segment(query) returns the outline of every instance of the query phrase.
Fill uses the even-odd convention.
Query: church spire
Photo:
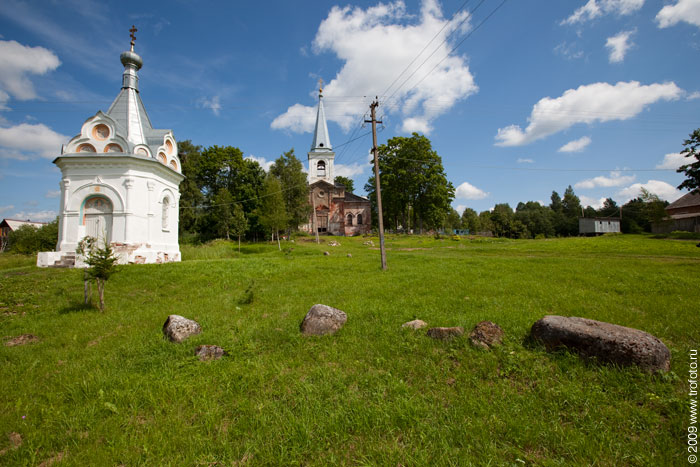
[[[323,103],[323,89],[322,87],[323,81],[319,79],[319,101],[315,129],[311,149],[312,152],[322,150],[332,151],[330,140],[325,115]]]
[[[129,30],[131,39],[130,46],[130,50],[124,52],[120,55],[120,59],[125,69],[123,73],[123,83],[122,88],[130,88],[136,90],[138,93],[138,78],[137,71],[143,66],[143,61],[141,57],[134,52],[135,38],[136,40],[135,33],[137,30],[132,24],[132,28]]]

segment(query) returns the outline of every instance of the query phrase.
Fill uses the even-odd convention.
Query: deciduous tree
[[[688,139],[683,142],[684,148],[681,152],[687,159],[687,164],[682,165],[676,172],[685,173],[686,179],[677,187],[680,189],[688,189],[694,192],[700,192],[700,128],[695,130],[690,134]]]

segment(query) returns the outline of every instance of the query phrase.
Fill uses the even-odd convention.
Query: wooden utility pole
[[[376,194],[380,244],[381,260],[382,269],[385,270],[387,269],[384,235],[383,219],[381,195],[379,170],[378,161],[377,135],[376,128],[376,124],[382,122],[376,120],[375,108],[379,105],[377,98],[375,98],[375,101],[370,104],[371,116],[371,120],[365,120],[366,123],[372,123],[373,145],[374,165]]]

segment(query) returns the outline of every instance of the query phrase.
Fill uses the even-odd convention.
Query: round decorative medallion
[[[121,153],[124,151],[123,150],[120,145],[113,143],[111,143],[106,146],[104,150],[105,153]]]
[[[95,139],[102,141],[107,139],[110,135],[110,131],[108,126],[104,124],[97,124],[93,129],[92,134]]]
[[[94,153],[96,152],[95,147],[88,143],[85,143],[78,146],[77,151],[78,153],[85,152],[90,152]]]

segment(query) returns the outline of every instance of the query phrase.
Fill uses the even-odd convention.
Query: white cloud
[[[60,153],[61,145],[68,141],[69,137],[58,133],[43,124],[33,124],[23,123],[12,127],[0,128],[0,159],[4,158],[25,160],[37,157],[52,158],[57,157]]]
[[[669,153],[664,156],[664,158],[660,164],[656,165],[655,169],[670,169],[674,170],[678,169],[682,165],[684,165],[690,161],[690,159],[686,159],[685,155],[678,153]]]
[[[619,15],[628,15],[640,9],[644,5],[644,0],[589,0],[586,4],[579,8],[570,16],[566,19],[561,21],[560,25],[581,23],[595,19],[606,14],[613,13]]]
[[[209,99],[204,97],[200,98],[197,102],[198,108],[207,108],[211,110],[216,116],[220,116],[221,105],[220,100],[220,96],[216,95]]]
[[[350,178],[363,173],[369,168],[369,165],[354,163],[349,165],[339,164],[334,164],[334,171],[336,176],[342,176]]]
[[[545,97],[535,104],[528,120],[529,124],[524,131],[517,124],[498,129],[496,146],[516,146],[528,144],[568,128],[578,123],[604,122],[614,120],[626,120],[635,116],[647,106],[660,100],[676,100],[684,93],[675,83],[643,85],[636,81],[629,82],[619,82],[614,85],[600,82],[565,91],[563,95],[557,98]]]
[[[674,187],[666,182],[655,180],[650,180],[646,183],[636,183],[619,191],[616,196],[624,203],[640,196],[642,187],[652,193],[657,195],[662,199],[672,202],[681,197],[684,193],[678,190]]]
[[[458,186],[455,193],[455,197],[458,199],[470,199],[474,200],[483,199],[489,196],[489,193],[483,191],[467,182],[464,182]]]
[[[635,44],[629,40],[636,30],[630,30],[628,31],[623,31],[614,36],[607,38],[606,47],[610,50],[609,59],[610,63],[618,63],[623,61],[627,51]]]
[[[276,117],[271,124],[271,129],[286,129],[298,133],[310,132],[314,130],[316,115],[316,109],[312,107],[306,106],[296,103],[288,108],[286,112]]]
[[[574,140],[569,142],[558,149],[558,152],[580,152],[588,146],[592,141],[590,137],[585,136],[581,138],[576,140]]]
[[[556,46],[554,49],[554,52],[561,55],[565,58],[569,60],[575,59],[582,58],[584,54],[583,50],[577,49],[577,45],[574,43],[568,43],[565,41]]]
[[[401,129],[401,131],[408,133],[419,132],[417,133],[429,134],[432,129],[427,119],[423,118],[417,118],[412,117],[404,119]]]
[[[365,98],[349,100],[343,96],[382,96],[382,112],[397,115],[401,121],[402,132],[419,131],[428,134],[433,120],[451,109],[456,102],[478,91],[465,57],[454,54],[447,56],[455,42],[469,27],[469,12],[462,12],[450,20],[444,18],[437,0],[423,0],[420,15],[408,14],[402,1],[378,5],[364,9],[357,7],[333,7],[319,27],[313,43],[313,52],[318,55],[329,51],[343,63],[342,67],[324,89],[326,114],[328,119],[337,123],[346,131],[355,125],[368,108],[369,101]],[[272,129],[287,129],[297,133],[313,130],[314,107],[295,104],[271,123]],[[414,61],[417,51],[421,51],[430,41],[430,46]],[[452,32],[458,32],[447,40]]]
[[[45,195],[45,197],[50,199],[54,198],[58,198],[60,196],[61,192],[60,190],[49,190]]]
[[[58,57],[52,52],[42,47],[32,47],[23,45],[15,41],[0,41],[0,88],[0,109],[8,101],[10,95],[17,99],[24,100],[32,99],[38,97],[28,75],[43,75],[57,68],[60,64]]]
[[[519,163],[528,163],[530,164],[536,162],[532,159],[528,158],[518,158],[516,162]]]
[[[463,214],[464,210],[469,206],[459,204],[455,207],[454,208],[458,213]]]
[[[585,207],[590,206],[595,209],[599,209],[603,207],[603,203],[607,199],[604,197],[598,199],[592,198],[584,195],[580,195],[579,198],[581,202],[581,205]]]
[[[245,159],[254,160],[252,161],[258,162],[258,164],[266,171],[264,172],[269,172],[270,166],[275,162],[273,161],[268,161],[263,157],[257,157],[253,155],[249,155],[244,158]]]
[[[611,172],[609,177],[604,176],[600,176],[578,182],[573,186],[578,189],[591,189],[597,187],[608,187],[621,186],[632,182],[636,179],[635,175],[622,175],[622,173],[618,171]]]
[[[699,99],[700,97],[700,91],[695,91],[693,92],[688,94],[686,97],[687,100],[692,100]]]
[[[8,205],[4,206],[0,206],[0,214],[4,214],[6,212],[10,211],[14,209],[14,205]]]
[[[684,21],[690,24],[700,27],[700,2],[697,0],[678,0],[676,4],[672,5],[667,5],[662,8],[656,16],[656,20],[659,28],[665,28],[675,25],[679,22]]]
[[[15,219],[21,220],[42,221],[53,221],[57,216],[57,212],[52,210],[45,210],[43,211],[35,211],[29,212],[25,211],[15,212],[11,217]]]

